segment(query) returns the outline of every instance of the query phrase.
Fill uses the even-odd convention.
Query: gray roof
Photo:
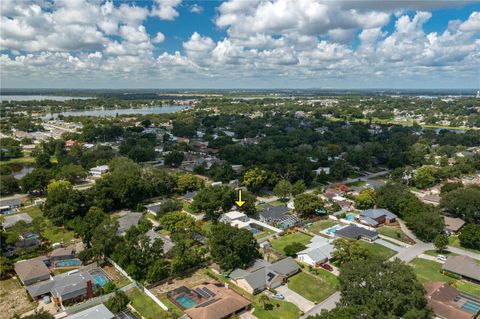
[[[338,229],[335,234],[339,236],[348,238],[353,239],[358,239],[361,237],[366,237],[372,239],[377,237],[378,236],[377,232],[372,231],[362,227],[359,227],[353,224],[351,224],[343,228]]]
[[[475,280],[480,281],[480,265],[473,258],[462,255],[457,256],[449,256],[444,264],[443,263],[442,270],[443,270],[457,274]]]
[[[9,228],[16,224],[18,222],[23,221],[28,224],[32,222],[32,218],[26,213],[20,213],[22,214],[8,215],[6,217],[5,215],[3,224],[2,224],[4,228]]]
[[[271,220],[279,219],[283,218],[287,214],[289,210],[286,206],[278,206],[266,205],[263,209],[259,214],[262,218],[267,219],[273,219]]]
[[[306,249],[297,253],[297,255],[304,254],[309,256],[315,263],[322,262],[323,262],[329,259],[330,257],[324,254],[320,248],[309,248],[307,249]]]
[[[137,226],[142,216],[142,213],[132,212],[128,212],[123,216],[117,219],[119,225],[117,233],[119,234],[123,234],[124,233],[129,229],[134,226]]]
[[[145,208],[149,211],[155,214],[159,211],[163,203],[164,202],[156,202],[158,203],[154,203],[146,205]]]
[[[235,280],[238,279],[243,278],[249,275],[250,273],[248,271],[238,268],[234,270],[229,274],[229,277]]]
[[[110,319],[114,318],[114,314],[110,312],[107,307],[103,304],[101,304],[96,306],[66,317],[65,319]]]
[[[379,223],[375,220],[369,217],[364,216],[360,216],[360,220],[361,220],[368,224],[372,226],[377,226],[378,224]]]
[[[8,199],[1,199],[0,202],[0,207],[4,207],[9,206],[9,207],[20,206],[21,204],[21,203],[20,199],[16,198],[12,198]]]
[[[56,276],[51,280],[38,283],[27,287],[29,294],[33,297],[39,296],[44,294],[51,293],[57,297],[63,299],[66,295],[73,296],[78,296],[84,293],[86,289],[86,282],[91,281],[93,285],[95,282],[94,278],[86,271],[80,271],[73,273],[67,273]]]
[[[286,276],[290,274],[299,270],[300,268],[299,266],[291,257],[287,257],[272,264],[269,268],[282,275]]]
[[[372,219],[376,219],[381,217],[384,216],[389,219],[393,219],[398,217],[397,216],[391,212],[385,209],[367,209],[369,210],[365,210],[359,214],[362,216],[367,217],[368,217]]]
[[[191,191],[189,192],[188,192],[184,195],[183,196],[184,199],[187,200],[193,200],[193,199],[195,196],[197,192],[195,191]]]
[[[163,242],[163,251],[165,254],[169,252],[175,245],[175,244],[169,237],[158,233],[152,229],[145,233],[149,238],[151,243],[152,243],[156,240],[154,239],[161,239]]]
[[[41,277],[45,276],[50,275],[50,271],[43,261],[41,257],[17,262],[14,267],[15,271],[22,281],[24,282]]]

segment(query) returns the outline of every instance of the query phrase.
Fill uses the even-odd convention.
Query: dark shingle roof
[[[283,218],[287,214],[289,210],[286,206],[278,206],[266,205],[263,209],[259,214],[262,218],[267,219],[279,219]]]
[[[372,239],[378,236],[376,232],[368,230],[368,229],[351,224],[343,228],[337,230],[335,234],[339,236],[354,239],[358,239],[361,237],[366,237]]]

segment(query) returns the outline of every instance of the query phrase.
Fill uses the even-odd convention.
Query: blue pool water
[[[355,215],[350,214],[346,216],[345,219],[350,221],[354,219],[355,217]]]
[[[182,295],[175,298],[175,300],[185,309],[187,309],[195,307],[197,305],[195,301],[193,299],[186,295]]]
[[[98,275],[94,275],[95,280],[99,285],[103,287],[103,286],[107,284],[107,280],[102,276]]]
[[[250,232],[255,235],[256,234],[260,232],[259,230],[253,228],[248,230],[250,231]]]
[[[63,260],[65,261],[60,261],[55,263],[55,266],[58,267],[68,267],[79,266],[81,265],[81,261],[77,260]]]
[[[462,307],[465,310],[471,313],[475,314],[480,311],[480,305],[469,301],[466,301]]]

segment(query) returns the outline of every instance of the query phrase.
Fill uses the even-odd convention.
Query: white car
[[[443,255],[438,255],[437,258],[440,262],[441,261],[445,262],[447,259],[447,257]]]

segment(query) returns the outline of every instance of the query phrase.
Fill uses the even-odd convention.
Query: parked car
[[[330,265],[326,263],[322,263],[321,265],[320,263],[320,267],[321,267],[326,270],[331,272],[333,271],[333,267]]]
[[[447,260],[446,256],[442,255],[438,255],[437,258],[440,262],[441,261],[445,262]]]
[[[272,297],[280,300],[284,300],[286,298],[280,293],[276,293],[272,295]]]

